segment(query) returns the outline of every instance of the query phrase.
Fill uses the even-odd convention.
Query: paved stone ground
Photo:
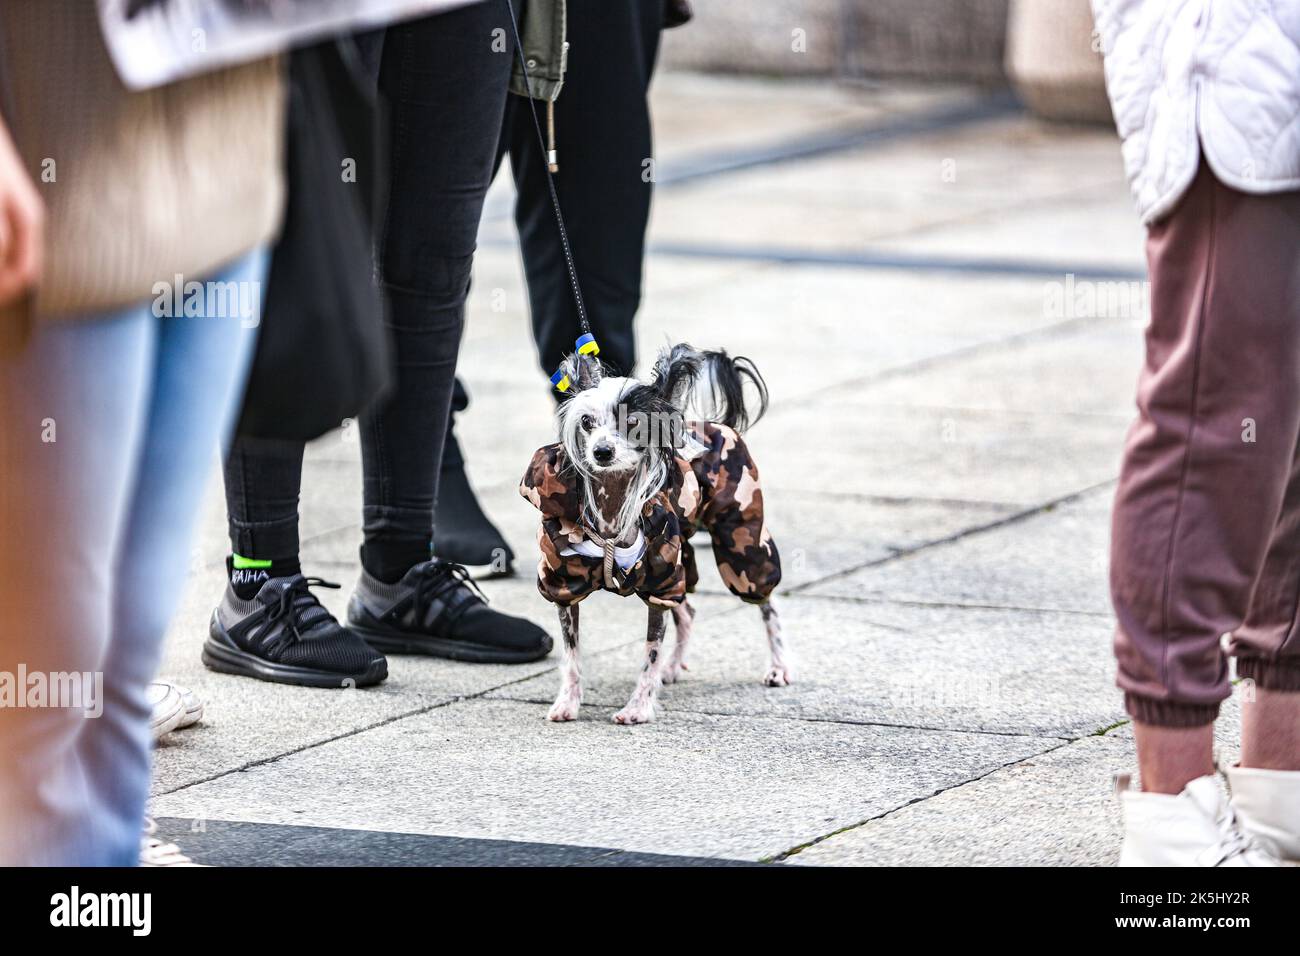
[[[558,727],[542,719],[557,682],[554,659],[514,669],[396,657],[387,684],[367,691],[300,690],[209,673],[198,662],[208,615],[223,583],[224,517],[215,480],[194,554],[195,576],[170,639],[164,673],[191,685],[208,701],[206,722],[159,745],[153,809],[169,832],[211,863],[474,862],[653,863],[718,859],[806,864],[1110,864],[1118,848],[1108,778],[1131,764],[1131,740],[1113,681],[1106,576],[1107,513],[1140,356],[1143,309],[1053,302],[1051,289],[1121,294],[1143,274],[1142,234],[1132,213],[1114,136],[1103,130],[1044,128],[998,97],[956,87],[856,89],[665,75],[656,89],[659,176],[640,336],[645,355],[672,338],[751,355],[771,383],[773,411],[750,435],[788,570],[782,610],[800,659],[799,683],[778,691],[760,686],[764,644],[757,614],[730,598],[706,568],[691,672],[664,695],[660,722],[635,729],[609,723],[636,675],[643,609],[599,594],[583,616],[590,686],[581,721]],[[494,603],[558,630],[530,575],[536,516],[514,489],[532,449],[550,439],[549,405],[533,356],[505,185],[494,191],[484,229],[461,364],[475,401],[461,428],[473,475],[489,510],[524,557],[522,577],[487,585]],[[359,541],[360,465],[354,430],[340,431],[309,448],[303,494],[304,563],[310,572],[352,584]],[[347,588],[322,597],[341,616]]]

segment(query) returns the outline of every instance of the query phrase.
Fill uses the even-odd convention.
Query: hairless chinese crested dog
[[[601,587],[623,596],[637,595],[647,604],[649,616],[644,661],[632,698],[613,718],[617,724],[652,722],[660,684],[676,682],[683,670],[695,612],[687,598],[698,578],[690,536],[700,528],[708,531],[721,578],[732,593],[760,608],[771,652],[763,684],[774,687],[789,685],[793,677],[790,654],[771,595],[781,576],[779,554],[765,523],[758,471],[740,434],[750,423],[744,389],[758,393],[757,420],[767,408],[767,389],[750,360],[679,344],[661,353],[649,381],[607,375],[595,355],[577,354],[568,358],[560,373],[572,390],[557,413],[560,441],[537,450],[521,483],[520,493],[542,512],[538,590],[557,607],[563,636],[562,684],[548,716],[552,721],[576,720],[582,696],[579,645],[579,602]],[[663,648],[668,610],[673,614],[676,641],[666,658]]]

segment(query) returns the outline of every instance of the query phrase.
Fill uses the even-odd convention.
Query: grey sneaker
[[[316,687],[361,687],[379,683],[387,677],[387,660],[337,621],[309,591],[310,586],[340,587],[320,579],[296,576],[267,579],[253,600],[240,599],[229,586],[213,616],[201,658],[210,669],[269,681]]]
[[[463,566],[436,559],[415,565],[396,584],[383,583],[363,570],[347,609],[348,627],[378,650],[388,653],[420,654],[476,663],[526,663],[542,659],[551,651],[552,639],[543,629],[525,619],[507,615],[490,608]]]

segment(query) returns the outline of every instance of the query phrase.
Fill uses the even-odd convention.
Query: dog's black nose
[[[615,452],[612,445],[605,443],[599,443],[593,446],[592,453],[595,461],[600,464],[609,464],[613,460]]]

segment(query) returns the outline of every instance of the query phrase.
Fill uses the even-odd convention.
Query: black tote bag
[[[384,190],[380,108],[373,79],[365,74],[352,38],[341,38],[294,51],[290,58],[286,153],[287,203],[283,230],[272,252],[258,342],[237,431],[242,437],[309,441],[355,417],[384,393],[391,379],[391,347],[383,319],[383,298],[373,267],[373,225]]]

